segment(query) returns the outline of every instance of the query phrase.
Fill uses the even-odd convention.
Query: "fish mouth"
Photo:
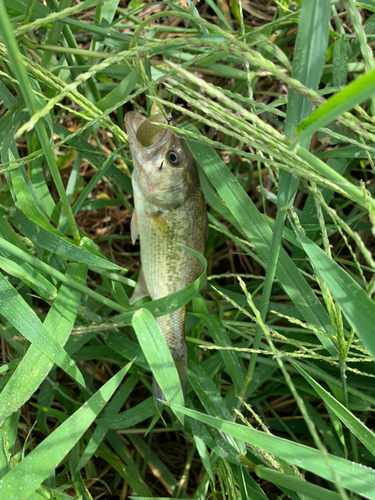
[[[159,151],[171,137],[172,133],[170,130],[162,128],[157,124],[166,124],[166,120],[163,115],[160,114],[152,115],[149,119],[136,112],[128,112],[125,117],[125,126],[128,136],[130,149],[133,156],[138,156],[137,153],[141,152],[151,156]]]

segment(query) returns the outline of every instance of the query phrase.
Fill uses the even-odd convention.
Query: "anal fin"
[[[150,296],[144,276],[142,268],[139,274],[138,280],[133,293],[129,301],[130,306],[139,300],[147,296],[150,297]]]

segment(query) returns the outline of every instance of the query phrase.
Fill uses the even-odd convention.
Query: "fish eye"
[[[168,153],[168,159],[169,163],[173,166],[177,166],[181,164],[182,158],[180,153],[174,150],[170,150]]]

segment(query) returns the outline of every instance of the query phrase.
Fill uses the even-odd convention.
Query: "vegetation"
[[[375,403],[374,205],[375,79],[375,2],[371,0],[252,0],[160,1],[87,0],[77,3],[70,0],[0,0],[0,124],[2,175],[0,194],[0,298],[2,362],[0,369],[0,498],[6,500],[159,498],[164,497],[262,500],[280,498],[295,500],[375,499],[375,442],[373,410]],[[175,116],[170,127],[185,137],[201,168],[201,180],[208,207],[209,228],[206,272],[191,286],[173,296],[132,306],[128,303],[139,272],[139,248],[129,241],[132,208],[131,161],[123,120],[125,112],[135,108],[148,115],[154,102]],[[189,352],[189,387],[185,407],[180,392],[173,396],[177,376],[153,317],[188,304],[186,333]],[[169,401],[160,415],[152,396],[150,366],[161,382]]]

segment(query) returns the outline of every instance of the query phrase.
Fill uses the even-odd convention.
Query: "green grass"
[[[375,407],[374,201],[375,5],[373,1],[288,0],[240,2],[142,2],[49,0],[45,2],[0,0],[0,134],[2,175],[0,189],[0,330],[2,353],[0,372],[0,499],[182,498],[244,500],[375,499],[375,440],[373,411]],[[169,297],[131,307],[129,302],[139,271],[139,247],[130,243],[130,219],[132,210],[131,161],[123,120],[125,112],[134,108],[148,115],[153,102],[163,106],[175,116],[171,127],[186,139],[200,166],[201,182],[208,208],[209,229],[205,273],[189,287]],[[188,387],[186,406],[175,383],[178,377],[154,318],[187,305]],[[169,401],[160,415],[152,398],[151,371],[155,374]]]

